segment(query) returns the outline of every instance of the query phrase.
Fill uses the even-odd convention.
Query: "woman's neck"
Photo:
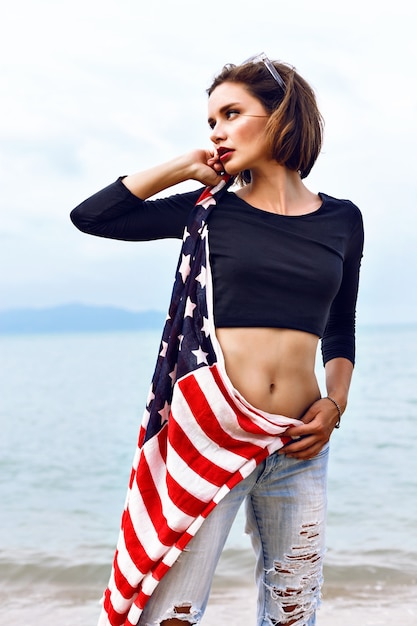
[[[318,209],[321,204],[321,198],[309,190],[301,180],[299,173],[282,166],[275,164],[270,168],[265,168],[257,172],[252,172],[252,182],[237,191],[237,195],[253,206],[269,212],[285,215],[298,215],[310,213]]]

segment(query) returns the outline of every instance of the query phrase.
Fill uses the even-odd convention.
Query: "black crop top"
[[[216,327],[267,327],[296,329],[312,333],[322,338],[322,351],[324,363],[335,357],[345,357],[354,363],[355,351],[355,314],[360,264],[363,246],[363,225],[359,209],[349,201],[336,199],[321,193],[322,205],[315,212],[298,216],[289,216],[267,212],[250,205],[229,190],[220,198],[208,221],[214,298],[214,315]],[[202,190],[175,195],[165,198],[143,201],[132,194],[120,179],[83,202],[71,212],[71,220],[81,231],[109,238],[132,241],[143,241],[166,238],[181,238],[189,214]]]

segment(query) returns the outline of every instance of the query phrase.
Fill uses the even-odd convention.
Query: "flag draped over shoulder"
[[[284,431],[296,420],[263,412],[249,405],[232,386],[225,372],[223,360],[214,332],[211,273],[209,263],[207,218],[220,195],[226,191],[229,181],[226,176],[216,188],[206,189],[197,202],[185,231],[168,315],[164,329],[158,358],[140,431],[109,585],[104,594],[99,626],[136,626],[147,601],[161,579],[219,501],[240,481],[252,472],[259,463],[285,443]]]

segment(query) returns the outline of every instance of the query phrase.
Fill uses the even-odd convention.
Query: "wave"
[[[417,554],[412,552],[401,552],[393,550],[376,550],[372,551],[365,551],[360,554],[342,553],[328,555],[325,560],[324,569],[324,574],[326,593],[331,596],[345,595],[348,588],[353,593],[387,590],[403,587],[417,587]],[[231,586],[239,573],[239,580],[253,578],[254,558],[249,550],[227,549],[222,555],[219,565],[214,586]]]
[[[351,553],[347,554],[332,554],[326,559],[324,569],[325,585],[331,594],[345,593],[347,587],[370,590],[384,587],[417,586],[417,553],[385,550],[369,552],[364,552],[353,557]],[[75,587],[101,589],[106,585],[110,574],[111,562],[89,561],[73,555],[73,561],[39,553],[25,554],[20,553],[16,558],[8,554],[0,554],[0,578],[3,586],[43,586],[62,588]],[[254,559],[252,552],[248,549],[226,548],[221,556],[214,583],[215,587],[232,587],[244,580],[253,581]]]
[[[45,585],[61,587],[72,586],[96,586],[98,583],[104,585],[108,580],[110,573],[110,566],[108,562],[102,564],[85,562],[71,563],[50,557],[40,557],[35,562],[32,557],[29,561],[14,561],[9,558],[5,559],[0,558],[0,579],[3,585],[19,586],[24,585]]]

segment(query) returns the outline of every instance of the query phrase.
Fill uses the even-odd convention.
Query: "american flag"
[[[207,218],[221,194],[226,191],[231,182],[226,176],[216,188],[206,189],[198,200],[185,231],[168,315],[163,333],[157,362],[139,435],[110,581],[104,594],[99,626],[136,626],[144,607],[157,585],[216,505],[237,483],[250,474],[261,461],[284,445],[287,440],[283,434],[296,420],[259,411],[247,403],[232,386],[225,372],[223,358],[215,337],[212,300],[212,286],[209,259]]]

